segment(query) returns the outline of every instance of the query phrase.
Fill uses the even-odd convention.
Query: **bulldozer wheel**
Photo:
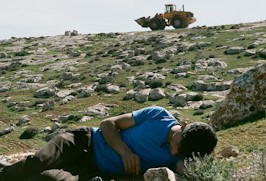
[[[171,23],[175,29],[181,28],[185,28],[188,27],[188,24],[184,18],[180,16],[177,16],[172,19],[172,23]]]
[[[154,19],[150,20],[150,29],[153,30],[159,30],[160,28],[159,21],[157,19]]]
[[[155,19],[151,19],[150,22],[150,29],[153,30],[164,30],[165,28],[165,24],[163,23],[158,19],[154,18]]]
[[[164,30],[165,28],[165,23],[163,22],[161,23],[160,24],[160,30]]]

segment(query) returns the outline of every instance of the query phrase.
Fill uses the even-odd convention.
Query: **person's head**
[[[181,156],[186,157],[192,157],[193,155],[197,156],[201,156],[208,155],[213,151],[216,145],[218,140],[216,135],[215,132],[211,126],[205,123],[199,122],[194,122],[196,123],[191,123],[182,127],[181,130],[180,142],[178,144],[178,152]]]

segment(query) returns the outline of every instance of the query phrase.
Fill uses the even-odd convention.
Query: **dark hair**
[[[195,156],[199,156],[203,157],[205,155],[209,155],[213,150],[216,145],[218,140],[216,135],[215,132],[211,126],[205,123],[199,122],[195,122],[197,123],[192,123],[187,125],[182,132],[181,136],[181,140],[179,144],[178,150],[180,154],[184,157],[193,157],[193,153]]]

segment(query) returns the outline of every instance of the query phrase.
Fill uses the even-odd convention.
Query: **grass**
[[[81,80],[72,80],[64,81],[62,88],[67,88],[67,85],[75,83],[81,83],[83,87],[97,82],[97,74],[104,73],[108,73],[110,68],[119,59],[115,56],[100,56],[106,52],[121,52],[140,48],[144,48],[145,55],[149,55],[154,51],[160,50],[159,46],[163,39],[164,33],[169,33],[178,37],[182,35],[182,41],[178,42],[173,42],[173,46],[183,42],[195,43],[200,42],[210,42],[210,46],[192,51],[187,51],[182,54],[177,54],[172,58],[162,63],[156,63],[152,60],[144,60],[144,66],[132,66],[130,70],[122,70],[118,76],[114,76],[112,84],[124,86],[126,90],[122,90],[120,93],[112,95],[94,92],[92,96],[80,99],[75,99],[64,105],[61,105],[57,102],[54,109],[44,112],[34,108],[30,108],[20,112],[8,107],[9,102],[21,103],[27,101],[31,104],[41,99],[34,98],[33,95],[36,90],[17,90],[13,88],[9,91],[0,93],[0,100],[8,97],[12,97],[8,103],[0,102],[0,109],[1,113],[0,122],[0,129],[3,129],[18,121],[21,116],[28,114],[31,120],[31,126],[16,127],[14,132],[4,136],[0,137],[0,154],[10,154],[38,148],[45,143],[43,138],[46,134],[40,133],[28,140],[22,140],[18,139],[25,129],[29,127],[34,127],[40,130],[53,123],[49,117],[55,118],[62,115],[71,115],[82,116],[85,114],[80,112],[90,106],[100,103],[112,104],[117,105],[109,110],[110,117],[152,105],[164,106],[168,109],[177,109],[181,114],[181,119],[191,122],[199,121],[208,122],[208,114],[215,109],[213,107],[203,110],[203,115],[192,115],[197,110],[191,109],[178,109],[169,104],[169,100],[167,98],[156,101],[149,101],[142,103],[138,103],[133,100],[122,101],[127,90],[133,89],[133,85],[128,81],[127,77],[132,76],[147,72],[157,72],[162,73],[166,78],[161,82],[166,93],[173,93],[173,91],[164,88],[167,83],[184,85],[190,91],[191,84],[201,75],[215,74],[222,81],[232,80],[239,75],[232,75],[226,74],[227,71],[236,68],[243,68],[257,65],[256,61],[262,58],[246,57],[243,52],[237,55],[224,55],[224,49],[217,49],[218,45],[230,47],[235,46],[240,46],[247,47],[263,35],[253,35],[259,32],[265,32],[262,27],[248,29],[230,30],[230,26],[226,26],[226,30],[192,29],[171,30],[159,31],[161,36],[154,35],[148,40],[144,39],[139,43],[129,40],[122,44],[115,38],[111,38],[109,34],[101,34],[85,38],[88,42],[73,46],[67,46],[67,48],[79,50],[84,54],[90,52],[91,56],[78,58],[79,65],[75,66],[76,70],[72,72],[82,74]],[[245,123],[234,126],[217,132],[219,141],[215,152],[218,153],[223,147],[231,145],[237,146],[242,154],[249,154],[259,150],[264,150],[266,143],[266,117],[257,117],[257,120],[245,120]],[[184,78],[176,78],[175,75],[168,71],[162,72],[163,68],[171,70],[184,61],[190,61],[193,63],[200,59],[208,59],[212,57],[220,59],[229,65],[225,69],[214,71],[195,72],[193,68],[188,71],[192,72]],[[13,69],[7,70],[1,75],[1,82],[10,81],[14,86],[19,79],[13,79],[14,74],[21,70],[29,70],[33,74],[43,74],[43,78],[39,83],[45,83],[50,80],[60,80],[64,71],[51,70],[40,72],[40,68],[51,63],[47,63],[40,65],[27,65],[15,64]],[[105,117],[95,117],[87,122],[72,121],[71,123],[60,123],[68,127],[76,127],[84,125],[89,126],[98,126],[100,122]],[[61,54],[66,55],[66,51],[55,50],[51,44],[44,45],[36,45],[26,51],[34,50],[44,47],[49,51],[45,54],[49,56]],[[40,40],[44,41],[46,38],[31,38],[25,41],[25,45],[29,45]],[[14,46],[12,42],[0,43],[0,51],[4,51],[5,48]],[[20,58],[27,58],[27,53],[6,52],[10,55],[16,55]],[[216,101],[219,98],[212,96],[203,96],[204,100],[208,99]],[[136,36],[148,36],[150,32],[137,32]],[[203,35],[205,38],[201,40],[192,40],[191,37],[198,37]],[[266,42],[255,48],[257,50],[266,47]],[[214,160],[217,168],[226,169],[219,165],[218,161]],[[53,62],[60,62],[70,58],[59,59]],[[243,167],[249,163],[244,163],[236,165]],[[138,179],[139,177],[131,179]]]
[[[265,148],[266,146],[266,118],[265,118],[251,122],[248,122],[242,125],[237,126],[229,128],[225,130],[219,131],[218,134],[219,141],[218,143],[217,150],[219,150],[223,147],[230,145],[234,145],[238,147],[239,147],[240,150],[244,152],[248,152],[253,151],[253,149],[261,148]]]

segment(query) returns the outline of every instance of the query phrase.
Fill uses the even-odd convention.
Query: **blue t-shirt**
[[[119,131],[123,140],[133,152],[139,156],[140,160],[141,172],[145,172],[148,168],[161,167],[165,166],[173,170],[177,161],[182,157],[172,156],[169,150],[169,144],[165,142],[169,131],[170,131],[171,127],[179,123],[168,111],[161,107],[147,107],[133,112],[132,114],[134,118],[135,124],[134,126],[128,129]],[[94,128],[93,140],[94,154],[95,160],[100,170],[103,174],[112,175],[126,175],[126,174],[121,156],[106,143],[101,132],[99,128]]]

